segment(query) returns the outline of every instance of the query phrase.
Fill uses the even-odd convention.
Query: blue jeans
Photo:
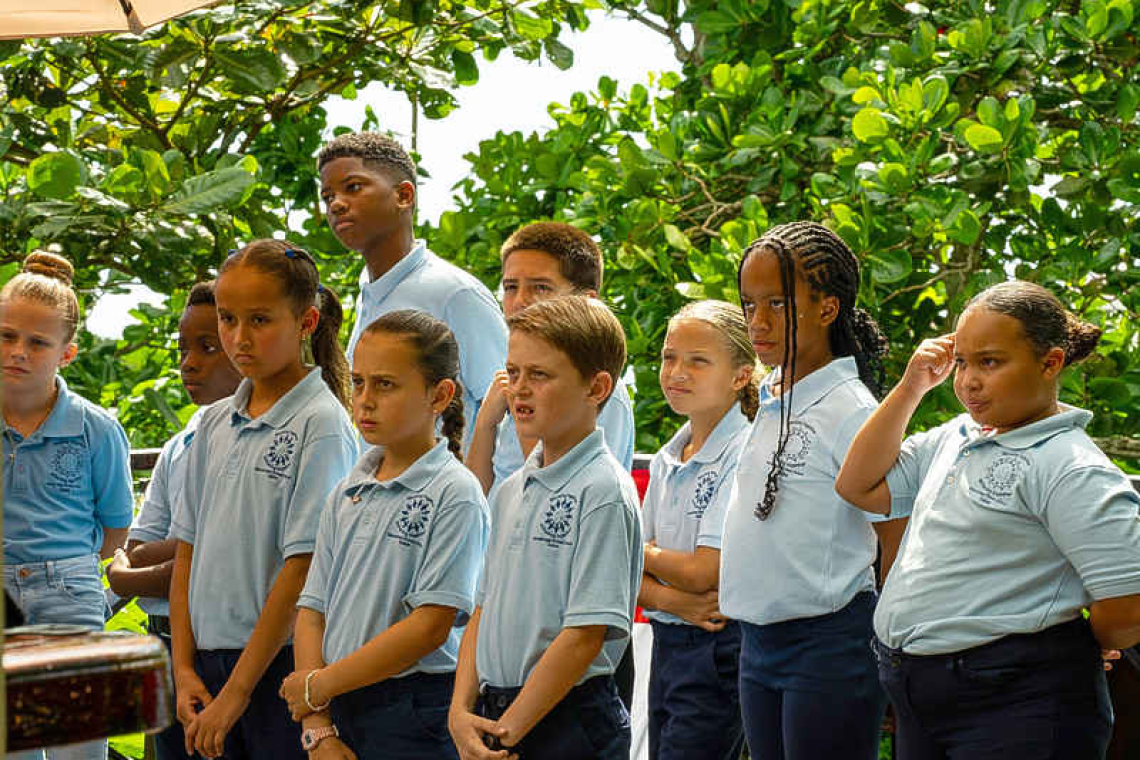
[[[511,754],[517,754],[520,760],[628,760],[631,746],[631,728],[629,716],[620,699],[612,676],[596,676],[573,688],[550,712],[546,714],[518,744],[509,748]],[[476,702],[475,713],[491,720],[498,720],[517,696],[521,689],[484,687]]]
[[[862,592],[836,613],[758,626],[741,622],[740,700],[744,725],[751,756],[756,760],[817,760],[821,758],[842,758],[846,760],[877,760],[878,740],[886,699],[878,682],[877,667],[869,645],[872,635],[872,616],[877,597],[873,592]]]
[[[648,690],[649,760],[737,760],[741,754],[744,738],[740,709],[738,679],[741,635],[739,624],[733,621],[719,632],[710,632],[691,625],[661,623],[654,621],[652,662]]]
[[[447,727],[447,716],[454,684],[454,673],[429,674],[414,673],[404,677],[386,680],[334,698],[330,707],[331,716],[345,744],[360,758],[386,758],[392,760],[420,760],[425,757],[457,760],[458,756]]]
[[[61,560],[20,564],[4,564],[4,588],[22,612],[28,625],[54,623],[82,625],[93,630],[103,630],[105,623],[106,604],[101,577],[102,573],[98,556],[93,554]],[[104,760],[107,755],[107,743],[104,739],[46,750],[47,760]],[[46,756],[44,751],[34,750],[8,754],[9,760],[38,760]]]
[[[1104,758],[1111,733],[1113,716],[1100,650],[1086,621],[1080,619],[1033,634],[1011,635],[985,645],[946,655],[913,656],[875,642],[880,677],[895,708],[897,748],[899,760],[1097,760]]]

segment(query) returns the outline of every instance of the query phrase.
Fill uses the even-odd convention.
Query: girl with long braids
[[[849,760],[872,760],[878,756],[878,731],[885,703],[870,645],[875,600],[876,529],[868,515],[841,500],[833,484],[852,437],[875,408],[886,341],[869,314],[855,306],[859,285],[859,264],[850,249],[834,232],[814,222],[799,222],[773,227],[745,250],[738,273],[741,303],[758,360],[773,370],[761,382],[759,409],[741,456],[726,518],[721,558],[721,611],[740,622],[742,638],[739,682],[742,717],[751,754],[757,760],[810,760],[839,757]],[[898,531],[884,528],[880,533],[889,560]]]

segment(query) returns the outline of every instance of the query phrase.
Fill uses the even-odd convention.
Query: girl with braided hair
[[[837,757],[853,760],[872,760],[878,756],[878,731],[885,703],[869,645],[875,600],[876,529],[889,562],[897,529],[872,526],[874,519],[838,498],[833,484],[851,439],[876,406],[886,341],[869,315],[855,306],[860,281],[858,261],[843,240],[821,224],[798,222],[774,227],[745,250],[738,274],[741,303],[758,361],[773,369],[760,384],[759,410],[741,455],[725,523],[721,559],[721,611],[740,622],[742,638],[739,682],[742,716],[751,754],[758,760],[808,760]]]

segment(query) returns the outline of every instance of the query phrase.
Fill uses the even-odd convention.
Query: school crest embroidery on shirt
[[[687,515],[701,520],[711,502],[714,494],[718,477],[718,472],[714,470],[708,470],[700,474],[697,479],[691,503]]]
[[[812,448],[818,436],[814,427],[809,423],[797,420],[790,422],[787,442],[782,459],[785,469],[797,475],[802,475]]]
[[[288,476],[290,468],[296,455],[298,447],[297,443],[298,437],[295,432],[288,430],[280,430],[275,433],[262,458],[262,466],[257,466],[254,470],[268,475],[270,479],[277,480]]]
[[[396,531],[387,535],[406,546],[422,546],[420,540],[426,532],[434,505],[430,498],[419,494],[407,496],[395,522]]]
[[[544,543],[551,547],[571,545],[571,542],[566,540],[573,528],[574,514],[577,504],[575,496],[565,494],[560,494],[551,498],[540,522],[540,526],[543,536],[535,536],[534,540]]]
[[[81,444],[73,442],[62,442],[53,445],[50,460],[50,468],[46,483],[47,488],[59,492],[70,493],[79,489],[83,475],[83,462],[85,455],[85,448]]]
[[[1012,496],[1023,473],[1029,465],[1029,458],[1014,452],[1002,452],[987,465],[981,478],[970,487],[971,496],[986,506],[997,506],[1006,504]]]

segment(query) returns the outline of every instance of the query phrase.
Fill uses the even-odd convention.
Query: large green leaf
[[[864,108],[855,115],[852,121],[852,130],[858,140],[865,142],[879,142],[889,134],[889,125],[879,109],[873,108]]]
[[[972,124],[965,130],[965,139],[973,149],[981,153],[995,153],[1000,152],[1003,146],[1004,138],[998,130],[983,124]]]
[[[29,188],[42,197],[52,198],[61,200],[70,197],[85,179],[86,170],[82,161],[71,153],[59,151],[40,156],[31,162],[28,169],[27,180]]]
[[[247,188],[255,182],[255,177],[243,168],[231,167],[189,178],[162,208],[165,212],[175,214],[206,214],[231,204],[239,200]]]

